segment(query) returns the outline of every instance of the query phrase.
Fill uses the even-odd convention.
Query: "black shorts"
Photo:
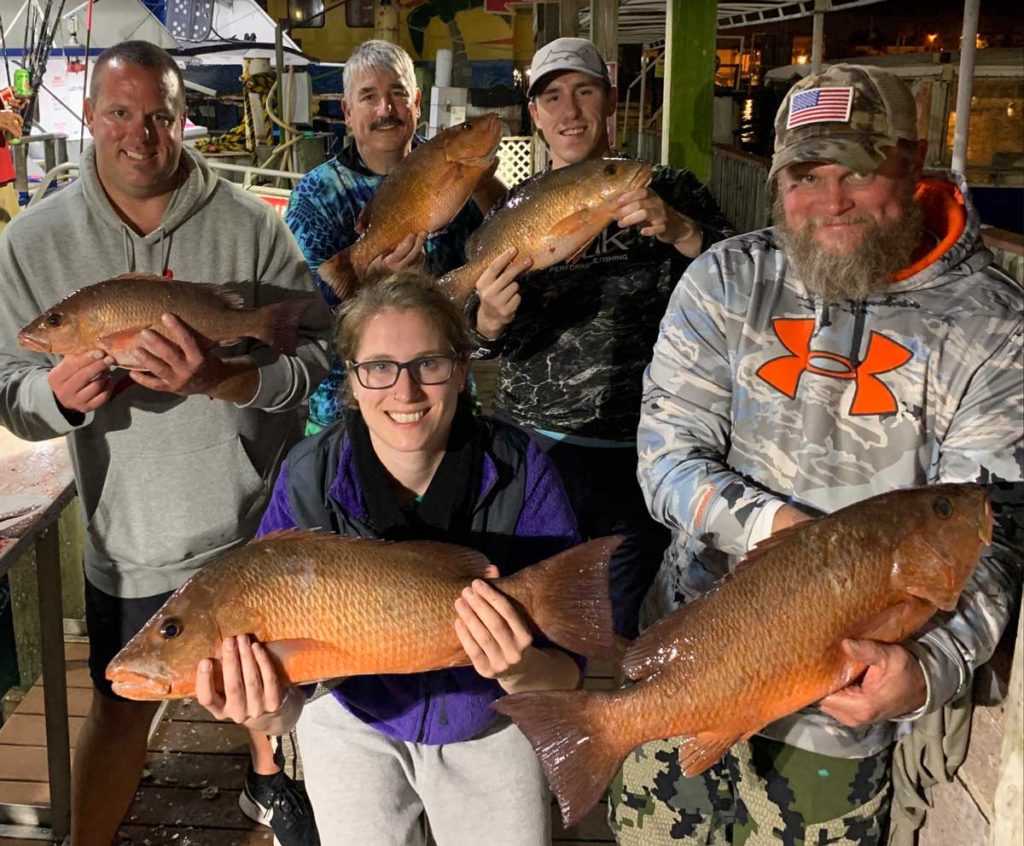
[[[95,689],[107,698],[120,701],[127,701],[113,692],[111,684],[105,677],[106,668],[110,661],[128,641],[153,615],[173,593],[168,592],[152,596],[139,598],[121,598],[112,596],[100,590],[85,579],[86,620],[90,645],[89,664],[90,675]]]

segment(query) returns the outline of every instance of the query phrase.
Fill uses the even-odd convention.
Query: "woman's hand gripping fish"
[[[533,692],[504,697],[492,706],[515,722],[535,747],[568,826],[578,822],[600,797],[629,752],[649,740],[682,736],[681,759],[683,775],[695,776],[714,764],[735,742],[853,682],[865,670],[841,648],[845,638],[861,638],[895,644],[907,638],[938,610],[951,611],[992,534],[992,512],[982,487],[946,484],[884,493],[821,518],[780,532],[758,545],[736,569],[705,596],[682,607],[647,629],[626,652],[622,664],[626,676],[637,683],[614,692]]]

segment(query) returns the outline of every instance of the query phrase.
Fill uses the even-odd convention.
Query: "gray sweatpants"
[[[503,721],[474,739],[445,745],[425,745],[394,740],[354,717],[329,694],[307,704],[298,720],[297,733],[307,791],[313,806],[322,846],[423,846],[432,841],[441,846],[548,846],[550,842],[550,794],[540,765],[528,741],[515,726]]]

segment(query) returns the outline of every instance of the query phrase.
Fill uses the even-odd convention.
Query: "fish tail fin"
[[[613,631],[608,569],[611,555],[623,540],[622,536],[609,536],[580,544],[497,582],[496,586],[525,607],[530,618],[546,637],[563,647],[589,657],[613,659],[618,653]]]
[[[315,302],[313,297],[308,295],[299,295],[280,302],[267,305],[260,309],[260,324],[254,332],[255,336],[270,347],[286,355],[294,355],[298,344],[298,331],[306,312]]]
[[[504,697],[492,703],[492,707],[512,720],[534,747],[550,786],[558,801],[566,828],[575,825],[598,802],[629,751],[621,737],[618,722],[609,711],[611,700],[609,695],[587,691],[548,691],[522,693]]]
[[[349,248],[337,253],[319,266],[318,273],[320,279],[343,301],[353,295],[358,287],[359,277],[352,260]]]

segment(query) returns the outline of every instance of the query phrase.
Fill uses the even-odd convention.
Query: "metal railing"
[[[713,145],[712,175],[709,187],[719,207],[738,233],[753,231],[770,225],[770,204],[767,186],[767,177],[770,166],[769,159],[719,145]]]

